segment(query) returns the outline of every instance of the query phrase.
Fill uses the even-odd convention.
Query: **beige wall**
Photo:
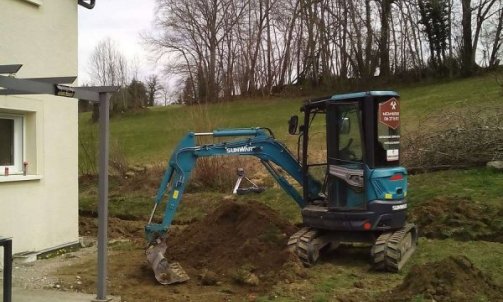
[[[24,180],[22,176],[0,176],[0,207],[0,236],[12,236],[14,252],[39,251],[78,241],[78,117],[76,100],[51,96],[28,95],[26,96],[0,96],[0,112],[22,113],[24,117],[24,159],[29,162],[28,177]],[[0,0],[0,64],[24,64],[17,77],[42,77],[73,76],[77,74],[77,0],[36,0],[42,5],[35,5],[25,0]],[[21,181],[9,181],[17,178]]]

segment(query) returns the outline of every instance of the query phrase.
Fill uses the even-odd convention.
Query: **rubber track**
[[[385,270],[393,272],[398,272],[408,260],[416,248],[417,242],[417,227],[413,224],[408,224],[398,231],[381,234],[377,239],[371,250],[371,254],[373,258],[374,267],[378,270]],[[401,250],[401,246],[404,242],[403,239],[408,235],[406,234],[411,233],[412,239],[412,245],[402,256]]]
[[[296,233],[289,238],[288,245],[289,249],[295,253],[303,263],[306,267],[310,267],[314,265],[317,260],[319,255],[319,251],[311,243],[318,235],[319,232],[315,229],[307,227],[304,227]]]

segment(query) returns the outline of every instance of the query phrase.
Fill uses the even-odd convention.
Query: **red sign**
[[[400,125],[399,106],[399,102],[396,98],[392,98],[384,102],[379,104],[379,121],[384,124],[393,129],[397,129]]]

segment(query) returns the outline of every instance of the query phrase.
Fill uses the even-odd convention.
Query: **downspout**
[[[93,9],[95,5],[95,1],[97,0],[89,0],[89,2],[85,2],[88,0],[78,0],[78,4],[88,9]]]

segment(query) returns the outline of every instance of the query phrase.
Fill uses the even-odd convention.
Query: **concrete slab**
[[[53,290],[28,289],[16,288],[12,288],[12,302],[79,302],[87,302],[96,301],[96,295],[90,294],[85,294],[73,292],[68,292]],[[120,302],[122,298],[118,297],[108,296],[110,302]],[[3,294],[3,288],[0,287],[0,298]]]

